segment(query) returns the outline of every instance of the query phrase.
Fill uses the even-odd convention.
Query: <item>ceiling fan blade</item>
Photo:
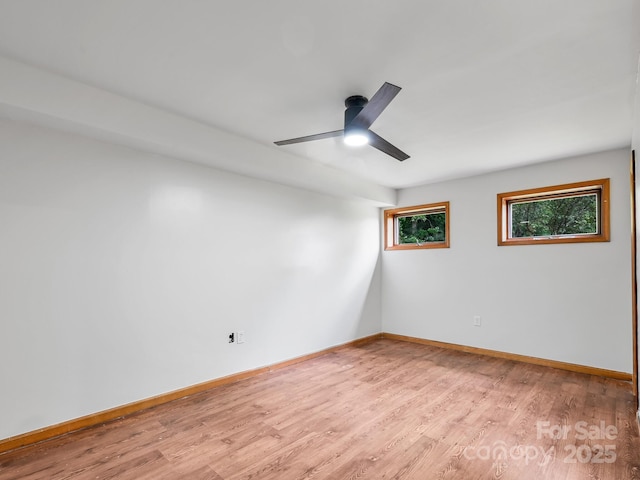
[[[401,90],[401,87],[385,82],[364,107],[354,118],[351,123],[351,125],[363,128],[369,128],[382,112]]]
[[[371,131],[369,131],[370,139],[369,144],[375,148],[387,154],[400,161],[403,161],[411,157],[378,135]]]
[[[311,141],[341,136],[342,136],[344,132],[343,129],[339,130],[317,134],[285,140],[273,142],[277,145],[280,146]]]

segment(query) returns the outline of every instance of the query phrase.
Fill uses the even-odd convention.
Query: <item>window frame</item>
[[[594,180],[579,182],[501,193],[497,195],[497,232],[498,246],[573,243],[600,242],[610,242],[610,178]],[[598,216],[599,232],[594,234],[563,235],[550,237],[509,237],[510,233],[509,205],[516,202],[527,201],[546,200],[590,193],[598,193]]]
[[[450,248],[450,205],[448,201],[420,205],[384,210],[384,250],[412,250],[442,248]],[[420,244],[401,244],[397,243],[398,234],[397,225],[397,219],[401,217],[424,214],[442,213],[441,212],[445,214],[445,240],[440,242],[428,242]]]

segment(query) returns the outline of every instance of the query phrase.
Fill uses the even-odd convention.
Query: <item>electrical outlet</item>
[[[245,332],[243,331],[238,331],[236,335],[237,343],[240,344],[245,342]]]
[[[231,333],[228,337],[228,342],[230,343],[234,343],[235,338],[235,334],[233,333]]]
[[[473,317],[473,325],[479,327],[481,326],[481,316],[477,315]]]

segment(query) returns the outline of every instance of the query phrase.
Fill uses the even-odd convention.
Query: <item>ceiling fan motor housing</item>
[[[346,108],[344,118],[344,122],[345,130],[347,130],[347,127],[351,124],[352,120],[356,117],[368,102],[368,100],[366,97],[359,95],[349,96],[345,101],[345,106]]]

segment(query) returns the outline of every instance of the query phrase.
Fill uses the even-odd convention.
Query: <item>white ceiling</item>
[[[0,56],[124,97],[160,114],[170,113],[260,144],[272,179],[288,182],[287,163],[274,160],[280,155],[296,154],[296,162],[332,167],[348,177],[385,187],[399,188],[578,154],[631,145],[632,107],[640,42],[637,31],[640,0],[377,0],[268,0],[170,0],[0,0]],[[402,164],[370,147],[349,149],[338,138],[277,148],[272,141],[342,128],[345,98],[356,93],[371,97],[385,80],[404,88],[374,124],[371,129],[412,156]],[[29,106],[19,104],[7,93],[0,102],[11,111],[34,110],[55,117],[30,94]],[[135,145],[138,133],[133,127],[125,136]],[[44,75],[33,88],[46,89]],[[96,124],[103,110],[94,105]],[[243,173],[252,174],[249,163]],[[179,150],[178,139],[171,145]]]

